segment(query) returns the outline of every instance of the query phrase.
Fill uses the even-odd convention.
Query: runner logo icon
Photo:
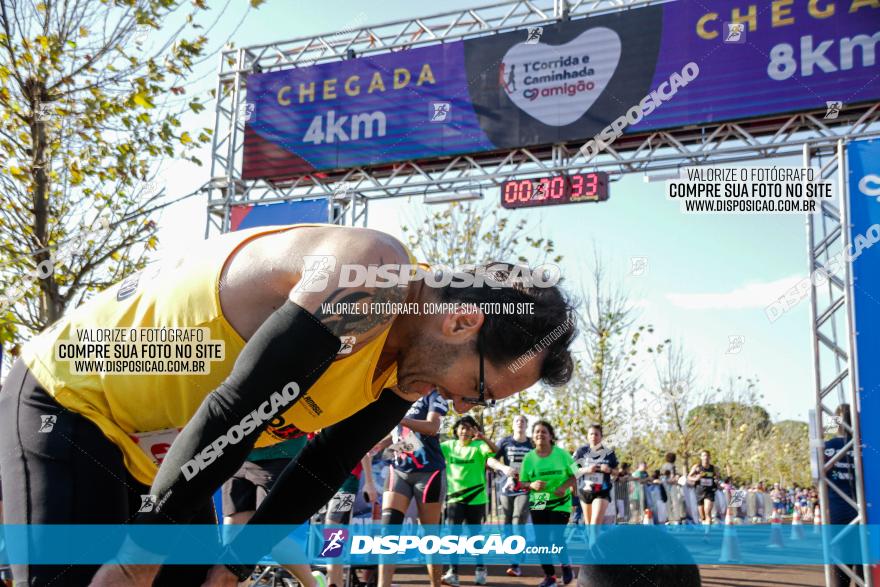
[[[323,529],[324,538],[324,542],[320,556],[322,558],[334,558],[340,556],[343,552],[343,546],[348,537],[348,531],[345,529]]]
[[[824,119],[832,120],[837,119],[843,107],[843,103],[839,101],[826,101],[826,113]]]
[[[335,270],[336,264],[336,257],[329,255],[303,255],[303,272],[302,277],[295,289],[297,291],[314,293],[323,291],[327,288],[329,279],[331,272]]]
[[[57,420],[57,416],[53,415],[41,415],[41,424],[38,433],[48,433],[52,431]]]
[[[155,495],[141,495],[141,504],[137,512],[152,512],[155,507],[157,499]]]
[[[727,43],[745,43],[745,27],[744,23],[725,23],[727,30],[724,42]]]

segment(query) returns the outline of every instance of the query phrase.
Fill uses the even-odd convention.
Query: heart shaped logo
[[[606,88],[620,61],[622,43],[618,34],[609,28],[597,27],[584,32],[564,45],[530,44],[524,42],[513,46],[506,53],[499,68],[499,78],[501,86],[516,106],[534,118],[549,126],[565,126],[579,119],[594,103]]]

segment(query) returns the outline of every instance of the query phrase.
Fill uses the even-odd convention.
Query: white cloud
[[[733,309],[764,308],[781,296],[805,277],[801,275],[795,275],[768,282],[750,282],[729,292],[715,293],[670,293],[665,296],[673,305],[684,308],[693,309]]]

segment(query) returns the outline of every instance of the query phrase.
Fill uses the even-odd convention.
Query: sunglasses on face
[[[483,350],[480,333],[478,334],[477,341],[477,346],[479,357],[479,372],[478,395],[476,398],[472,397],[466,397],[461,399],[466,403],[475,406],[490,407],[494,407],[496,402],[494,399],[486,400],[485,395],[484,361]]]

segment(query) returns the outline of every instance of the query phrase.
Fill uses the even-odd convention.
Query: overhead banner
[[[329,170],[588,139],[600,134],[605,140],[625,134],[711,122],[744,119],[823,108],[831,119],[851,105],[880,99],[880,68],[877,55],[880,38],[880,4],[875,0],[775,0],[769,3],[748,3],[741,0],[715,0],[711,3],[679,1],[535,28],[289,70],[250,75],[246,84],[243,178],[282,178],[317,170]]]
[[[875,244],[880,236],[880,139],[851,142],[847,147],[850,223],[853,287],[853,307],[856,337],[856,351],[859,394],[859,412],[862,450],[862,466],[864,477],[865,501],[867,505],[867,523],[880,524],[880,453],[876,449],[880,444],[880,428],[876,424],[880,411],[880,363],[877,359],[877,353],[880,348],[880,305],[878,301],[880,289],[880,248]],[[874,542],[874,548],[878,548],[880,540]]]
[[[261,226],[267,226],[303,223],[327,223],[329,219],[329,198],[318,198],[310,200],[301,200],[260,205],[240,205],[231,207],[230,214],[230,230],[235,231]]]

